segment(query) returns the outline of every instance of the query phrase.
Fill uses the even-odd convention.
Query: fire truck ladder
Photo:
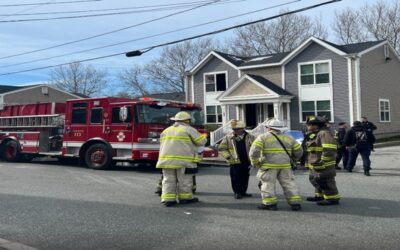
[[[43,115],[21,116],[14,116],[0,117],[0,129],[1,129],[8,128],[6,129],[15,128],[48,128],[63,126],[64,116],[59,114],[54,114],[52,115]]]

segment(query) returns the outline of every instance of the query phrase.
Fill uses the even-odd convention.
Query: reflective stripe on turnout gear
[[[272,205],[277,204],[278,201],[276,196],[272,197],[265,198],[262,200],[263,204],[268,205]]]

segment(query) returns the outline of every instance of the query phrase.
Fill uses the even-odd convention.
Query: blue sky
[[[7,67],[8,65],[55,56],[66,54],[73,52],[126,41],[160,33],[239,14],[250,11],[284,3],[291,3],[284,7],[291,10],[323,2],[323,0],[304,0],[295,2],[291,0],[238,0],[233,3],[207,6],[158,21],[150,23],[93,39],[56,48],[29,54],[2,59],[0,59],[0,74],[30,69],[112,54],[120,53],[203,33],[241,23],[274,15],[278,13],[281,8],[275,8],[254,14],[184,31],[107,48],[22,65]],[[174,9],[165,11],[73,19],[20,22],[4,22],[13,20],[48,17],[82,15],[87,13],[28,16],[0,16],[0,57],[4,57],[48,47],[81,39],[130,26],[180,11],[185,9]],[[71,4],[54,4],[34,6],[0,7],[0,15],[9,14],[23,14],[43,12],[93,10],[111,8],[128,8],[142,6],[192,2],[197,0],[160,0],[156,1],[136,0],[102,0],[100,1],[75,3]],[[123,55],[87,62],[97,68],[106,69],[112,78],[122,70],[130,67],[133,63],[144,64],[158,56],[162,49],[158,48],[139,57],[127,58]],[[347,7],[359,8],[366,3],[373,3],[378,0],[344,0],[340,2],[320,7],[302,13],[311,16],[320,16],[325,24],[330,28],[335,10],[340,10]],[[7,85],[21,85],[40,82],[48,80],[49,69],[40,70],[10,75],[0,76],[0,84]],[[63,2],[67,0],[2,0],[0,5],[53,2]],[[213,37],[222,40],[232,35],[231,31]],[[331,35],[328,40],[336,42]]]

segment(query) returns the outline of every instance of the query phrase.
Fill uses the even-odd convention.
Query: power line
[[[106,55],[98,57],[90,58],[85,59],[76,61],[74,62],[85,62],[97,60],[112,57],[129,53],[139,55],[143,54],[155,48],[161,47],[178,43],[202,37],[216,34],[224,32],[229,30],[238,28],[257,23],[267,21],[278,18],[284,16],[301,12],[319,7],[325,5],[333,3],[343,1],[341,0],[333,0],[325,2],[305,7],[291,11],[285,12],[280,14],[265,18],[254,21],[248,22],[242,24],[236,25],[206,33],[177,40],[148,47],[144,48],[134,51],[118,53]],[[27,72],[45,69],[63,66],[71,64],[72,63],[61,63],[63,64],[52,65],[41,67],[11,72],[0,74],[0,76],[9,75]]]
[[[20,15],[18,14],[29,11],[40,7],[44,5],[43,3],[42,5],[38,5],[31,7],[29,7],[29,8],[18,11],[12,14],[9,14],[9,16],[16,15]],[[8,16],[6,16],[0,19],[1,20],[3,20],[7,18]],[[50,1],[53,2],[55,2],[55,0]]]
[[[186,8],[192,6],[197,6],[195,5],[183,5],[185,6],[166,7],[162,8],[158,8],[143,10],[139,10],[120,12],[105,13],[99,14],[80,15],[78,16],[63,16],[61,17],[43,18],[21,19],[17,20],[12,20],[0,21],[0,23],[11,23],[20,22],[41,21],[49,21],[53,20],[72,19],[84,18],[97,17],[104,16],[121,15],[150,12],[161,11],[171,10],[178,9]]]
[[[223,0],[213,0],[212,2],[208,1],[207,3],[200,5],[181,11],[176,12],[157,18],[146,21],[129,26],[118,29],[92,36],[81,39],[68,42],[44,48],[21,53],[2,57],[0,57],[0,60],[3,59],[29,54],[42,51],[60,47],[84,41],[103,36],[119,32],[125,30],[140,26],[146,24],[164,19],[173,16],[187,12],[215,3],[222,1]]]
[[[76,3],[89,2],[93,2],[104,1],[102,0],[79,0],[77,1],[72,1],[54,2],[48,2],[34,3],[16,4],[4,4],[0,5],[0,7],[17,7],[26,6],[43,5],[47,5],[64,4]]]
[[[1,66],[0,68],[5,68],[15,66],[37,62],[68,56],[75,54],[82,53],[105,48],[116,46],[145,39],[152,38],[181,31],[199,27],[235,18],[267,10],[288,5],[293,3],[303,1],[301,0],[294,0],[292,1],[260,9],[228,17],[207,22],[178,29],[173,30],[160,33],[142,37],[130,40],[112,44],[107,45],[94,48],[77,51],[59,55],[43,58],[12,64]]]
[[[204,1],[193,1],[181,3],[170,4],[154,5],[141,6],[129,7],[118,8],[96,9],[86,10],[70,11],[66,11],[44,12],[27,13],[21,14],[17,13],[11,14],[0,14],[0,16],[27,16],[44,15],[48,15],[67,14],[84,13],[97,12],[114,11],[125,10],[144,9],[157,7],[155,8],[168,7],[182,6],[198,4],[199,4],[211,1],[210,0],[206,0]],[[225,0],[220,3],[223,4],[223,2],[238,2],[247,1],[245,0]]]

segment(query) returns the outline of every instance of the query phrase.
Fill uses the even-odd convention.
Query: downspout
[[[361,92],[360,73],[360,57],[358,56],[356,57],[355,58],[355,72],[356,88],[357,106],[357,120],[360,121],[361,119],[361,114],[362,110],[361,105]]]

